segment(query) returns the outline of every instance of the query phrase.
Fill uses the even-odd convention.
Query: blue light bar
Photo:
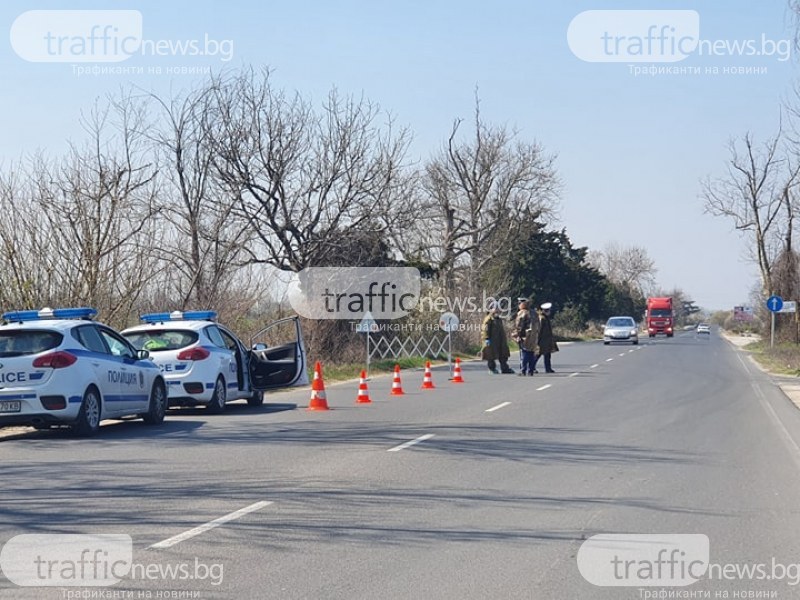
[[[30,310],[6,312],[2,316],[5,321],[12,322],[19,322],[39,320],[70,319],[91,319],[97,315],[97,310],[92,308],[84,307],[78,308],[64,308],[58,309],[44,308],[40,310]]]
[[[140,316],[140,320],[146,323],[158,323],[168,321],[193,320],[213,320],[217,318],[217,312],[207,310],[205,311],[180,311],[153,313],[144,314]]]

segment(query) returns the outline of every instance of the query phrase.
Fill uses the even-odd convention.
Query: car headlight
[[[637,331],[636,329],[632,329],[630,333],[630,335],[637,335]]]

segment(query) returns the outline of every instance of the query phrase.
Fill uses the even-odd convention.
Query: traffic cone
[[[460,359],[457,357],[455,360],[454,373],[453,377],[451,381],[454,383],[463,383],[465,382],[462,377],[460,363]]]
[[[435,385],[433,384],[432,377],[430,361],[426,361],[425,371],[423,380],[422,389],[435,389]]]
[[[366,380],[366,373],[364,369],[361,372],[359,385],[357,398],[355,403],[371,403],[371,400],[369,396]]]
[[[394,370],[394,375],[392,387],[391,391],[391,395],[405,395],[401,385],[400,374],[400,367],[397,363]]]
[[[313,381],[312,382],[312,392],[308,410],[329,410],[326,398],[321,366],[320,362],[316,362]]]

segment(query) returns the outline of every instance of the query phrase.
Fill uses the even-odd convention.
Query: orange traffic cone
[[[432,377],[430,361],[426,361],[425,371],[423,380],[422,389],[435,389],[435,385],[433,384]]]
[[[366,382],[366,373],[364,369],[361,372],[359,385],[357,398],[355,403],[371,403]]]
[[[453,377],[451,381],[454,383],[463,383],[465,382],[462,377],[460,363],[460,359],[456,358],[455,360],[454,373]]]
[[[309,405],[307,410],[329,410],[326,398],[321,366],[320,362],[316,362],[313,381],[312,382],[312,393]]]
[[[394,375],[392,387],[391,391],[391,395],[405,395],[401,385],[400,374],[400,367],[397,363],[394,370]]]

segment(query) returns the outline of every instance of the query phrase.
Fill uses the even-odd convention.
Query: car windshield
[[[671,310],[667,309],[651,309],[650,314],[651,317],[670,317],[671,315]]]
[[[126,333],[125,336],[136,349],[152,352],[168,351],[181,349],[196,343],[199,337],[197,332],[189,330],[163,329],[157,330],[149,330]]]
[[[31,330],[17,330],[0,332],[0,357],[9,357],[35,354],[56,348],[60,345],[63,339],[63,334],[53,331]]]
[[[634,321],[629,318],[612,318],[607,322],[607,327],[634,327]]]

